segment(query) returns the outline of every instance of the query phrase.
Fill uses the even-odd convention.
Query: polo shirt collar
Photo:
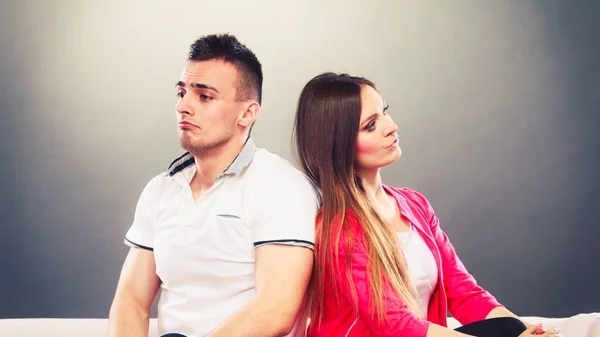
[[[224,171],[215,179],[218,180],[228,175],[239,175],[245,167],[249,165],[253,158],[257,148],[252,139],[248,138],[242,150]],[[195,157],[189,152],[187,152],[174,160],[169,166],[167,175],[172,177],[178,173],[183,171],[191,166],[195,165]]]

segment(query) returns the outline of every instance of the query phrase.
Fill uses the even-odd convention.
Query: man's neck
[[[196,172],[189,186],[198,187],[203,191],[211,187],[214,183],[217,177],[223,173],[227,168],[232,163],[242,150],[246,142],[246,138],[242,138],[238,139],[233,139],[227,143],[220,147],[199,155],[194,154],[195,162]]]

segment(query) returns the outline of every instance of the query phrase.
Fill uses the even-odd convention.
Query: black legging
[[[502,317],[498,318],[493,318],[480,321],[465,325],[454,330],[459,332],[474,336],[483,337],[518,337],[522,332],[526,330],[526,326],[518,319],[510,317]]]

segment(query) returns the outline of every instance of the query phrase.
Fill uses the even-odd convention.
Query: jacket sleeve
[[[447,296],[448,308],[453,317],[457,319],[462,325],[485,319],[488,313],[494,308],[502,305],[488,292],[478,285],[474,277],[469,273],[464,265],[457,255],[448,237],[442,230],[439,225],[439,221],[432,207],[425,197],[415,192],[424,210],[433,237],[441,255],[444,285]]]
[[[369,259],[363,244],[359,243],[352,246],[351,250],[347,250],[341,245],[338,254],[338,259],[339,266],[344,266],[347,255],[350,254],[352,282],[355,288],[358,301],[358,321],[362,322],[367,325],[374,334],[380,337],[425,337],[430,323],[415,316],[404,304],[397,300],[398,296],[393,291],[391,286],[388,282],[384,282],[383,297],[384,302],[385,318],[379,322],[376,315],[372,314],[370,308],[375,305],[369,294],[370,282],[367,273],[367,263]],[[346,273],[340,270],[336,275],[341,278],[343,294],[350,303],[354,303],[349,285],[350,280],[345,277]]]

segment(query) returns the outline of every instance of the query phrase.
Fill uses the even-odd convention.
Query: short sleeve
[[[253,239],[255,248],[269,244],[277,244],[301,246],[314,249],[315,221],[319,206],[318,191],[306,176],[291,166],[290,168],[264,179],[260,187],[255,187],[252,199]]]
[[[157,187],[160,176],[157,176],[150,181],[145,187],[142,192],[136,206],[133,222],[125,236],[124,243],[131,247],[141,248],[153,251],[155,217],[157,193]]]

